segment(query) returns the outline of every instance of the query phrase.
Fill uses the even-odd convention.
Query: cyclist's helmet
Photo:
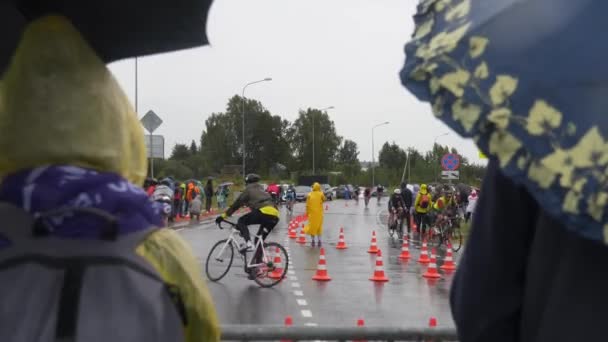
[[[259,182],[261,178],[259,175],[255,174],[251,173],[253,174],[248,174],[245,178],[245,183],[248,184],[255,183]]]
[[[394,193],[398,195],[402,194],[401,193],[401,190],[399,188],[395,188],[397,189],[394,189]]]

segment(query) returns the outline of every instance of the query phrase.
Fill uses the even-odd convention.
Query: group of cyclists
[[[404,226],[406,226],[408,237],[412,240],[411,221],[412,214],[417,227],[419,227],[420,240],[428,236],[429,228],[433,227],[437,222],[438,218],[453,220],[457,218],[461,210],[466,204],[461,199],[462,195],[447,185],[445,188],[437,187],[432,192],[426,184],[422,184],[416,194],[405,183],[402,183],[400,187],[395,189],[389,198],[388,205],[389,217],[388,222],[389,230],[403,233]]]

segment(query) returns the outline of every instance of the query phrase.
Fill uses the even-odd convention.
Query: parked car
[[[296,201],[301,202],[305,201],[307,196],[312,190],[313,189],[309,186],[297,186],[295,187],[296,195]]]
[[[333,188],[328,184],[323,184],[322,183],[321,188],[327,200],[332,201],[334,196],[334,191],[332,190]]]

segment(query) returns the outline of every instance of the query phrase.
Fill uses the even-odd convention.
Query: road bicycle
[[[403,237],[403,228],[404,220],[403,222],[404,217],[402,208],[398,208],[396,213],[389,214],[388,227],[389,236],[392,238],[394,237],[395,233],[397,233],[397,238],[401,240]]]
[[[288,269],[289,261],[287,253],[283,246],[275,242],[263,242],[261,235],[255,236],[254,255],[248,259],[248,250],[244,250],[240,251],[240,246],[244,245],[244,240],[237,227],[236,223],[224,220],[217,226],[223,230],[222,223],[229,225],[232,230],[228,238],[218,241],[211,249],[208,255],[206,263],[206,273],[209,280],[216,282],[222,279],[228,272],[233,264],[235,252],[240,254],[243,261],[245,273],[250,275],[257,284],[266,288],[272,287],[281,282],[287,273]],[[243,244],[239,244],[239,239]]]
[[[428,233],[428,239],[430,244],[438,248],[443,244],[447,246],[448,241],[452,244],[452,248],[454,252],[459,251],[462,246],[463,240],[463,236],[460,227],[462,223],[462,217],[457,214],[454,215],[438,214],[434,224],[432,226]]]

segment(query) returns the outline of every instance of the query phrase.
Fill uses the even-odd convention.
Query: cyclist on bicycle
[[[367,208],[369,201],[371,197],[371,189],[370,187],[366,187],[364,191],[364,196],[365,204],[366,208]]]
[[[237,222],[237,228],[246,242],[246,246],[241,246],[241,252],[248,250],[253,250],[253,246],[248,228],[249,225],[260,225],[257,235],[261,235],[263,241],[279,222],[279,212],[274,205],[271,195],[263,190],[263,186],[259,184],[260,176],[256,174],[248,174],[245,180],[246,184],[246,188],[228,209],[228,210],[216,218],[216,223],[220,223],[226,218],[231,216],[234,212],[242,207],[247,207],[251,209],[250,213],[244,215],[239,218]]]
[[[289,185],[286,191],[286,202],[289,209],[291,210],[296,199],[296,193],[295,189],[293,185]]]
[[[428,214],[431,209],[433,205],[431,192],[429,192],[426,184],[422,184],[418,193],[414,204],[415,212],[415,219],[419,232],[421,241],[426,234],[426,230],[430,227],[430,223]]]
[[[276,207],[277,205],[278,207],[280,195],[280,187],[275,183],[269,184],[266,190],[271,196],[272,201]]]
[[[393,193],[390,197],[388,202],[389,218],[390,225],[393,226],[397,219],[396,215],[400,215],[401,221],[401,227],[393,227],[393,229],[402,228],[403,220],[405,216],[405,210],[406,206],[401,193],[401,189],[396,188]]]

